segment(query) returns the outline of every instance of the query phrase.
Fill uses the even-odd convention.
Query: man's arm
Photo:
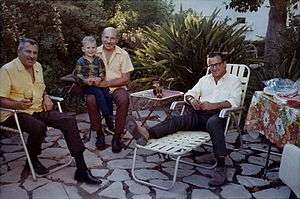
[[[225,108],[229,108],[232,107],[231,103],[227,101],[219,102],[215,103],[211,103],[206,101],[204,102],[200,102],[199,105],[200,109],[198,110],[220,110]]]
[[[100,77],[99,80],[96,80],[95,83],[96,86],[101,87],[107,88],[110,87],[120,87],[126,85],[127,85],[130,80],[130,73],[122,73],[122,74],[121,78],[118,78],[106,81],[106,80],[101,81]]]
[[[202,80],[203,82],[202,77],[193,88],[189,90],[185,93],[184,98],[185,102],[186,102],[191,105],[195,104],[199,99],[201,94],[201,90]]]
[[[49,111],[53,109],[54,105],[52,101],[49,96],[46,92],[44,92],[43,99],[43,105],[44,111]]]
[[[0,97],[0,107],[4,108],[20,110],[25,110],[29,108],[31,105],[32,107],[32,103],[31,101],[27,99],[23,99],[19,101],[13,100],[8,98],[2,97]]]

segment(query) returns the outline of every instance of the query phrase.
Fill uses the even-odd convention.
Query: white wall
[[[191,8],[198,12],[206,16],[210,15],[216,8],[221,10],[219,14],[220,19],[225,19],[223,18],[229,17],[234,23],[237,17],[246,17],[246,24],[250,27],[250,31],[248,31],[246,35],[246,39],[251,40],[258,40],[263,39],[260,37],[265,37],[267,28],[268,21],[268,17],[269,9],[266,4],[261,7],[257,12],[253,12],[239,13],[231,9],[226,10],[225,5],[225,0],[173,0],[175,7],[175,12],[179,12],[181,4],[184,11]]]

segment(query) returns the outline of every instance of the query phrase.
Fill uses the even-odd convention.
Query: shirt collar
[[[221,82],[225,80],[226,78],[227,80],[227,78],[229,75],[230,74],[226,72],[218,81],[219,82]],[[210,72],[209,77],[212,81],[214,81],[214,78]]]
[[[17,64],[18,62],[17,67],[18,71],[22,71],[25,70],[25,67],[22,63],[19,58],[16,58]],[[40,69],[37,67],[37,61],[33,66],[34,71],[39,72]]]
[[[120,47],[116,46],[115,47],[114,52],[117,54],[121,54],[122,52]],[[103,46],[102,44],[99,48],[99,52],[102,53],[103,53]]]

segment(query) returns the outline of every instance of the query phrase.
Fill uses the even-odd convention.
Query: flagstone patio
[[[84,141],[87,149],[84,154],[87,163],[93,174],[101,178],[104,182],[99,186],[93,186],[82,183],[77,183],[73,178],[75,167],[74,163],[63,169],[33,182],[31,175],[22,172],[25,161],[25,156],[18,136],[8,136],[1,139],[1,147],[2,155],[0,159],[0,199],[25,199],[29,198],[38,199],[78,199],[82,198],[86,199],[99,198],[129,198],[136,199],[159,198],[209,198],[213,199],[222,198],[288,198],[291,190],[278,179],[278,172],[280,161],[280,157],[271,154],[270,169],[265,180],[262,176],[266,153],[259,152],[246,149],[231,152],[225,163],[228,167],[227,176],[228,183],[221,187],[215,188],[209,186],[208,183],[213,171],[203,169],[188,165],[180,164],[177,181],[173,189],[166,191],[136,183],[131,176],[131,168],[134,143],[127,149],[117,154],[112,153],[110,146],[102,151],[96,150],[94,145],[95,141],[95,133],[92,133],[91,139]],[[174,161],[162,157],[155,153],[144,151],[138,153],[137,166],[138,170],[136,174],[139,178],[161,184],[171,183]],[[43,151],[40,157],[42,163],[46,166],[51,168],[66,161],[70,156],[66,144],[60,131],[53,129],[49,129],[48,136],[43,145]],[[89,127],[89,120],[87,114],[81,114],[76,116],[83,139],[88,135]],[[266,148],[266,144],[262,144],[260,138],[254,139],[247,134],[243,136],[243,140],[250,142],[254,146],[261,148]],[[231,132],[227,138],[228,145],[234,145],[238,138],[237,133]],[[164,112],[160,111],[154,112],[158,117],[151,121],[147,125],[152,125],[160,121],[157,118],[165,118]],[[108,135],[105,143],[110,144],[112,136]],[[131,135],[126,134],[124,138],[127,142]],[[145,115],[148,111],[144,111],[140,114]],[[212,149],[205,147],[209,151]]]

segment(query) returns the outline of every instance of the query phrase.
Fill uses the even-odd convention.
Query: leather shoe
[[[77,169],[75,172],[74,179],[79,182],[83,182],[89,184],[101,184],[102,182],[102,181],[91,174],[90,170],[81,170]]]
[[[98,135],[96,139],[95,145],[97,149],[101,150],[105,149],[106,145],[105,144],[105,137],[103,133],[99,135]]]
[[[121,152],[121,151],[123,147],[123,143],[121,141],[121,137],[119,136],[114,135],[112,141],[112,151],[113,153],[117,153]]]
[[[45,166],[44,167],[38,159],[34,160],[32,160],[32,163],[35,173],[39,175],[45,175],[45,174],[49,173],[49,168],[48,170]],[[29,164],[27,160],[26,162],[25,166],[25,170],[30,170]]]
[[[225,184],[226,178],[226,168],[222,167],[217,167],[215,170],[215,171],[212,178],[209,182],[209,186],[214,186],[212,187],[220,186],[224,184]]]

